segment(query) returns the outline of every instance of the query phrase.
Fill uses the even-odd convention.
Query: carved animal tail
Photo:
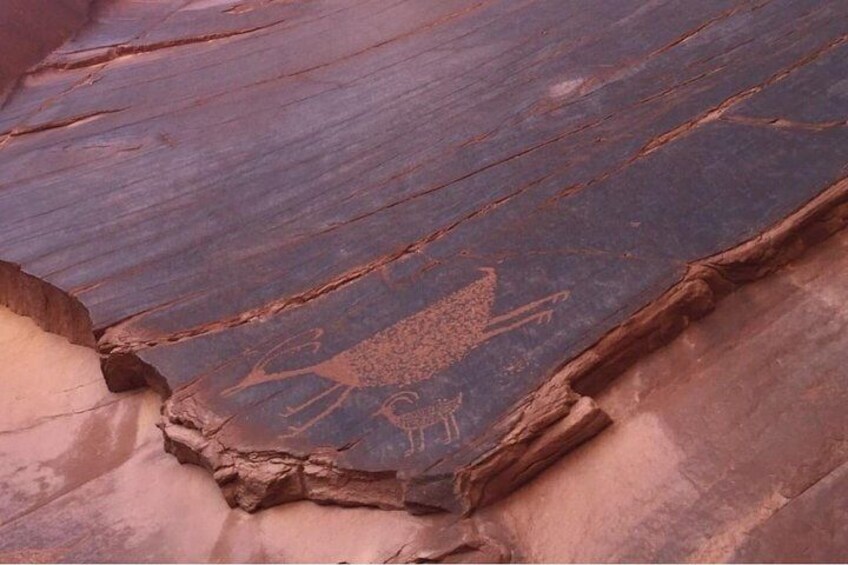
[[[305,375],[311,373],[313,367],[307,367],[286,371],[275,372],[270,374],[265,371],[265,367],[271,362],[283,354],[290,354],[305,349],[311,349],[313,353],[317,352],[322,344],[318,341],[323,333],[323,329],[316,328],[291,337],[268,350],[254,365],[249,374],[236,384],[222,391],[222,395],[229,396],[243,389],[269,381],[280,380],[292,377]],[[307,336],[309,341],[295,345],[291,342]]]

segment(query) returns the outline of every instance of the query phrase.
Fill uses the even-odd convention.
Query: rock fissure
[[[698,117],[654,138],[645,145],[635,157],[639,158],[648,155],[664,146],[685,136],[702,125],[715,121],[725,115],[730,109],[747,100],[764,89],[786,78],[796,71],[812,62],[836,48],[848,42],[848,33],[813,51],[790,66],[773,74],[765,81],[749,88],[730,97]]]
[[[26,127],[20,127],[12,130],[6,134],[9,139],[56,129],[74,127],[94,120],[106,115],[120,113],[128,108],[119,108],[115,109],[96,111],[77,116],[70,117],[57,121],[44,123]]]
[[[181,37],[165,41],[143,44],[128,44],[116,45],[97,49],[98,53],[89,57],[83,57],[66,61],[53,61],[38,66],[29,73],[33,75],[52,70],[70,70],[91,67],[111,62],[122,57],[145,54],[161,50],[192,45],[200,43],[207,43],[255,33],[277,26],[288,20],[280,19],[266,24],[245,29],[211,33],[189,37]]]

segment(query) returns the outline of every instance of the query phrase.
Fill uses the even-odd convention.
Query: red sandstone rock
[[[0,311],[0,365],[6,393],[0,397],[0,561],[368,561],[434,559],[546,561],[742,561],[839,562],[848,550],[848,522],[844,518],[846,416],[845,350],[848,292],[848,236],[841,234],[773,276],[730,295],[711,316],[690,326],[670,345],[641,360],[606,388],[597,401],[616,423],[517,492],[461,521],[450,515],[414,517],[402,512],[320,506],[306,502],[284,505],[248,515],[223,503],[209,474],[192,466],[181,466],[161,450],[157,424],[159,399],[150,390],[113,395],[105,389],[94,352],[41,332],[31,321]]]
[[[230,503],[251,510],[302,499],[428,512],[438,510],[466,513],[509,492],[605,427],[610,419],[595,399],[609,380],[715,307],[716,298],[773,270],[845,225],[848,130],[843,82],[848,36],[846,9],[839,3],[721,2],[682,8],[671,3],[453,2],[414,3],[116,2],[101,5],[88,25],[19,81],[0,114],[0,301],[77,343],[97,346],[109,387],[116,392],[147,384],[166,397],[162,427],[168,452],[210,470]]]

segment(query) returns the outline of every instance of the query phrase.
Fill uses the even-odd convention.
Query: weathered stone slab
[[[113,390],[149,383],[167,396],[163,429],[170,452],[211,469],[231,503],[250,509],[300,498],[421,510],[467,511],[522,482],[609,422],[585,393],[708,310],[733,285],[762,275],[798,250],[843,226],[848,185],[848,7],[831,1],[501,2],[115,2],[24,80],[0,116],[0,250],[3,300],[55,330],[91,325]],[[86,309],[52,306],[46,295],[71,297]],[[17,273],[12,263],[50,287]]]

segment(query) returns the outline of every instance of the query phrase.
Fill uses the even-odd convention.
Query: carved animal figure
[[[437,301],[431,305],[318,364],[298,369],[268,373],[265,368],[282,354],[304,349],[318,350],[321,346],[317,340],[323,332],[319,329],[311,330],[312,341],[292,348],[289,344],[294,340],[287,340],[268,351],[242,380],[221,393],[228,395],[259,384],[314,374],[337,383],[308,401],[285,412],[286,416],[298,413],[338,390],[343,389],[342,394],[327,408],[298,428],[293,428],[293,434],[305,430],[340,406],[353,389],[406,385],[429,379],[459,361],[475,348],[493,337],[533,322],[544,323],[551,321],[552,309],[537,310],[543,305],[566,300],[570,292],[562,291],[532,302],[501,315],[492,316],[497,278],[494,268],[480,268],[483,276],[461,289]]]
[[[396,404],[405,403],[414,405],[418,403],[419,397],[417,392],[403,391],[393,395],[387,399],[377,413],[383,416],[395,426],[407,432],[409,448],[405,453],[407,457],[416,451],[423,451],[425,447],[425,430],[442,422],[445,432],[445,437],[442,443],[447,444],[460,437],[460,432],[454,415],[461,405],[462,399],[462,393],[451,399],[441,399],[432,404],[401,412],[396,411]],[[418,442],[417,448],[415,438],[417,434]]]

